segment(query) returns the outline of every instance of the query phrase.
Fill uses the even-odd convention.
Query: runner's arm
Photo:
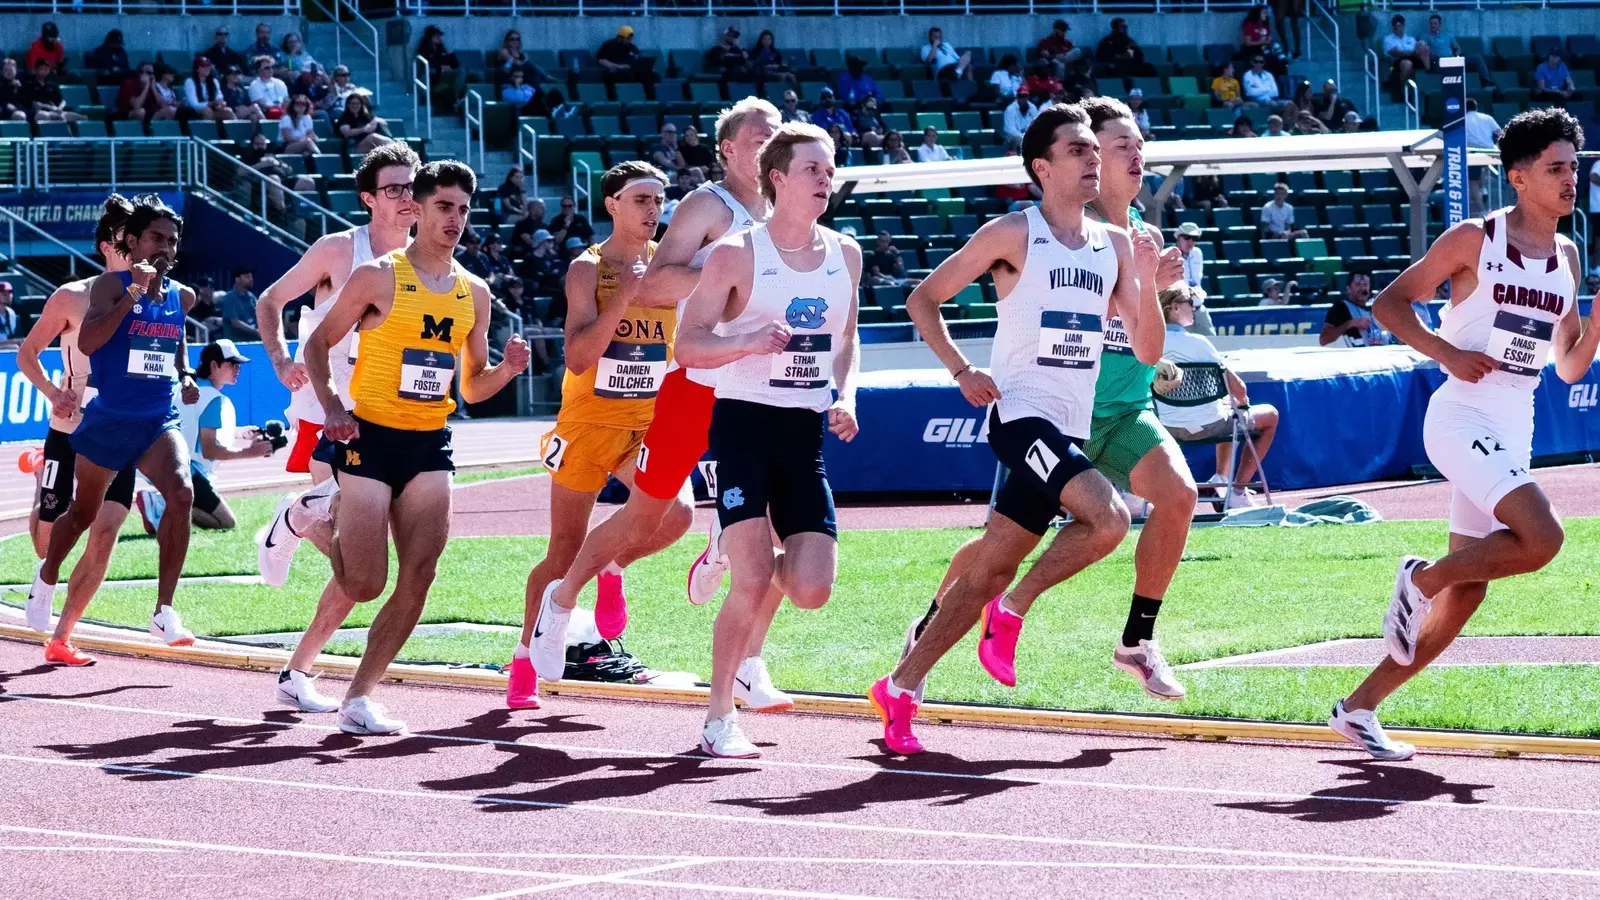
[[[288,384],[290,371],[293,362],[284,337],[282,315],[287,303],[315,290],[327,277],[338,257],[348,244],[348,238],[343,234],[323,236],[314,243],[303,257],[260,295],[256,305],[258,331],[265,351],[279,380]],[[300,339],[303,343],[310,335],[301,335]]]
[[[1027,229],[1025,217],[1020,214],[1009,214],[984,225],[960,248],[937,267],[907,298],[906,309],[918,332],[946,369],[959,381],[963,372],[974,368],[953,341],[938,308],[999,263],[1004,263],[1019,271],[1026,253]]]
[[[199,395],[193,372],[189,369],[187,350],[187,327],[180,327],[178,348],[176,360],[179,370],[178,382],[181,388],[181,399],[184,404],[198,403]],[[186,319],[196,302],[196,296],[193,290],[186,286],[178,285],[180,304]]]
[[[526,367],[531,353],[520,335],[513,335],[508,339],[501,363],[488,366],[488,349],[487,336],[491,315],[491,293],[485,281],[470,274],[468,278],[472,286],[475,312],[474,324],[464,344],[460,387],[461,397],[468,403],[480,403],[492,398]]]
[[[18,348],[17,368],[47,399],[53,407],[70,404],[75,406],[81,398],[65,396],[73,392],[64,390],[52,382],[40,363],[39,354],[64,331],[69,323],[68,305],[83,301],[79,290],[66,285],[52,293],[44,306],[39,319]],[[73,410],[69,407],[65,413],[69,416]]]
[[[1152,287],[1147,301],[1141,281],[1149,280],[1153,286],[1154,278],[1140,279],[1139,268],[1155,269],[1154,264],[1144,266],[1135,251],[1135,242],[1125,230],[1108,226],[1106,235],[1118,259],[1118,273],[1111,297],[1111,306],[1122,319],[1135,357],[1144,365],[1155,365],[1161,357],[1165,334],[1165,323]],[[1157,253],[1154,242],[1146,233],[1142,240],[1141,254],[1152,255]]]
[[[1576,301],[1556,324],[1553,346],[1557,375],[1568,384],[1579,382],[1587,373],[1600,349],[1600,332],[1593,307],[1587,321],[1578,316]],[[1583,275],[1575,245],[1558,238],[1560,252],[1564,254],[1574,275],[1575,288]],[[1574,298],[1580,292],[1575,289]]]
[[[305,361],[309,382],[325,412],[345,413],[344,403],[333,383],[329,355],[332,334],[344,335],[359,325],[365,313],[370,309],[377,308],[386,314],[393,302],[394,278],[392,269],[384,267],[382,260],[374,260],[363,264],[353,271],[323,322],[306,340]]]
[[[741,310],[733,307],[742,287],[744,296],[748,297],[753,261],[753,250],[746,239],[739,237],[715,247],[692,293],[679,323],[674,353],[681,365],[696,368],[718,368],[749,355],[779,352],[787,341],[789,330],[785,323],[775,321],[754,332],[724,336],[713,333],[718,322],[734,318]]]
[[[598,264],[592,256],[586,255],[571,262],[565,284],[568,311],[565,321],[565,355],[567,368],[576,375],[582,374],[597,365],[625,312],[627,304],[622,297],[622,284],[606,311],[599,310],[597,295]],[[639,279],[631,273],[624,274],[619,268],[618,279],[628,277],[636,287]]]
[[[851,300],[848,316],[841,337],[841,345],[834,359],[834,381],[839,403],[846,405],[853,414],[856,406],[856,389],[855,378],[859,371],[858,315],[859,305],[859,290],[862,268],[862,251],[857,242],[845,237],[840,240],[851,281]]]
[[[1414,301],[1432,298],[1438,286],[1462,271],[1475,271],[1485,235],[1481,220],[1468,220],[1449,229],[1438,239],[1421,259],[1411,265],[1379,293],[1372,305],[1372,315],[1382,326],[1407,345],[1448,367],[1459,361],[1463,352],[1430,330],[1422,323],[1412,306]],[[1483,357],[1486,367],[1478,375],[1486,374],[1493,364],[1486,355],[1476,354]]]
[[[670,223],[652,258],[640,287],[636,304],[657,307],[673,306],[692,292],[702,276],[702,270],[690,267],[689,263],[704,244],[710,232],[708,220],[720,210],[732,215],[718,199],[704,194],[693,194],[681,201],[674,212]]]
[[[91,355],[102,347],[114,334],[138,299],[124,286],[117,274],[108,272],[98,277],[91,286],[88,307],[79,330],[79,349],[86,355]]]

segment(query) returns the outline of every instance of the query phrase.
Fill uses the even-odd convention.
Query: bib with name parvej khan
[[[579,375],[567,369],[562,383],[562,404],[557,418],[561,423],[598,425],[633,430],[647,429],[654,415],[654,402],[668,367],[677,323],[676,306],[650,308],[631,304],[626,308],[602,354],[594,366]],[[618,287],[618,265],[603,257],[598,243],[584,252],[596,265],[596,309],[601,316],[614,303]],[[643,259],[647,264],[653,256],[657,244],[648,243]]]
[[[1153,408],[1152,390],[1156,367],[1142,364],[1133,353],[1130,338],[1120,316],[1108,316],[1105,323],[1103,352],[1096,384],[1093,416],[1104,417]],[[1128,211],[1130,230],[1141,228],[1145,225],[1141,214],[1131,206]],[[1106,221],[1092,207],[1087,210],[1101,221]]]
[[[374,328],[361,330],[361,350],[354,367],[350,391],[355,402],[354,415],[362,420],[401,430],[424,431],[443,429],[456,406],[451,390],[463,346],[476,321],[472,287],[466,272],[456,265],[452,288],[443,294],[432,291],[424,284],[402,249],[388,253],[395,281],[393,305],[385,319]]]

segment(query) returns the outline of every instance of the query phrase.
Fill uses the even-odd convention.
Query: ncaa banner
[[[1467,147],[1465,127],[1466,102],[1465,81],[1465,60],[1461,57],[1445,57],[1438,62],[1441,74],[1444,115],[1442,131],[1444,154],[1443,187],[1444,191],[1444,224],[1447,229],[1458,224],[1468,216],[1468,197]]]

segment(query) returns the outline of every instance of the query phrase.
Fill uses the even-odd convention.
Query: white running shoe
[[[1391,739],[1387,734],[1371,710],[1347,710],[1342,699],[1335,705],[1328,723],[1330,728],[1343,737],[1362,746],[1374,758],[1387,761],[1405,761],[1414,755],[1416,748],[1408,743]]]
[[[1432,603],[1432,598],[1424,597],[1412,581],[1412,572],[1426,561],[1416,556],[1406,556],[1401,560],[1396,577],[1394,591],[1383,620],[1383,635],[1390,656],[1400,665],[1410,665],[1414,660],[1417,639]]]
[[[157,637],[170,646],[189,646],[195,643],[195,635],[184,626],[179,615],[171,605],[160,607],[159,612],[152,616],[149,627],[149,633]]]
[[[339,727],[341,731],[352,734],[365,735],[383,735],[396,734],[405,730],[406,722],[391,717],[381,705],[366,696],[346,700],[339,708]]]
[[[1229,499],[1227,505],[1230,510],[1237,509],[1246,509],[1253,508],[1256,504],[1251,494],[1244,488],[1236,488],[1230,491]]]
[[[285,669],[279,673],[275,694],[277,703],[309,713],[324,713],[336,711],[340,708],[339,702],[321,694],[316,689],[313,683],[318,676],[309,676],[297,670]]]
[[[906,631],[900,661],[903,662],[910,654],[917,640],[917,631],[924,621],[925,616],[920,616],[911,622]],[[915,701],[919,706],[923,701],[923,697],[926,684],[926,678],[916,685],[913,692]]]
[[[535,670],[540,678],[547,681],[557,681],[563,677],[566,660],[566,636],[572,610],[559,607],[553,600],[553,594],[562,581],[557,579],[549,583],[543,594],[540,611],[535,627],[531,649]]]
[[[791,709],[794,705],[792,697],[780,691],[774,686],[764,660],[760,657],[749,657],[742,662],[735,676],[733,691],[734,699],[743,703],[752,712],[782,712]]]
[[[136,497],[136,505],[140,512],[145,531],[150,534],[154,534],[158,532],[166,503],[165,498],[157,491],[153,489],[148,489],[137,492]]]
[[[761,753],[760,749],[747,739],[738,724],[736,712],[731,712],[705,724],[700,737],[700,747],[703,752],[713,757],[742,759],[759,757]]]
[[[279,587],[285,584],[297,548],[302,539],[288,525],[287,516],[297,497],[288,493],[278,500],[274,515],[269,524],[257,532],[255,537],[258,549],[258,570],[263,582],[272,587]]]
[[[337,478],[331,477],[298,495],[293,508],[294,515],[313,521],[333,521],[332,501],[339,493]]]
[[[1115,667],[1131,674],[1138,679],[1146,693],[1158,699],[1176,701],[1184,699],[1186,695],[1186,688],[1177,680],[1155,640],[1140,640],[1136,647],[1117,646],[1113,655],[1113,663]]]
[[[53,606],[57,585],[43,583],[41,576],[43,561],[41,561],[36,568],[35,576],[25,606],[25,620],[28,627],[36,631],[49,632],[52,618]]]
[[[713,515],[707,547],[691,566],[688,578],[688,594],[690,602],[695,605],[702,605],[712,600],[721,588],[729,566],[729,560],[720,545],[722,530],[719,516]]]

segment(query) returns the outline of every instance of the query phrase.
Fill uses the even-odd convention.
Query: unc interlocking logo
[[[794,298],[790,303],[786,311],[786,321],[791,328],[819,329],[825,325],[826,319],[824,314],[828,308],[827,302],[821,298]]]
[[[741,488],[733,487],[722,493],[722,507],[731,510],[743,505],[744,499]]]
[[[345,451],[345,465],[353,467],[357,467],[361,465],[360,453],[347,448]]]
[[[1504,268],[1504,264],[1496,262],[1486,262],[1486,270],[1490,271],[1501,272]]]

